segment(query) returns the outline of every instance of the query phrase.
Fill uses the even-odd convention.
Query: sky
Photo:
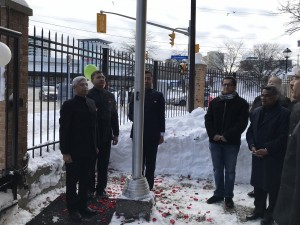
[[[283,50],[288,47],[293,51],[292,59],[296,61],[299,50],[297,46],[298,34],[289,35],[285,33],[286,24],[289,20],[288,16],[283,14],[279,14],[278,8],[285,0],[257,0],[247,1],[233,0],[227,1],[221,0],[199,1],[196,1],[196,43],[200,45],[200,52],[204,56],[210,51],[224,50],[224,41],[231,40],[244,43],[244,51],[248,52],[252,49],[254,44],[263,43],[279,43]],[[132,17],[136,17],[136,11],[137,7],[136,0],[90,0],[82,2],[76,2],[69,0],[54,0],[50,1],[32,0],[25,1],[33,11],[33,16],[29,18],[30,31],[32,34],[34,25],[38,32],[42,27],[46,35],[49,29],[53,33],[64,34],[76,38],[100,38],[112,42],[111,47],[121,50],[125,43],[133,40],[135,29],[135,21],[111,14],[107,13],[107,33],[104,34],[96,32],[96,14],[101,11],[116,13]],[[147,2],[147,21],[159,24],[173,29],[178,28],[188,29],[191,10],[190,8],[191,2],[187,0],[152,0]],[[156,53],[151,55],[153,59],[162,60],[178,54],[187,55],[188,45],[188,37],[182,34],[176,33],[174,48],[169,45],[169,35],[172,31],[164,29],[151,25],[147,25],[147,33],[150,33],[150,38],[151,45],[157,48]]]
[[[247,193],[253,189],[249,184],[251,168],[251,154],[247,147],[245,139],[245,131],[242,136],[242,142],[238,158],[236,173],[236,181],[234,195],[235,209],[231,211],[226,210],[222,203],[208,205],[205,200],[213,195],[213,173],[211,160],[208,145],[208,139],[204,125],[204,116],[206,112],[202,108],[198,108],[193,111],[185,115],[166,119],[166,125],[165,142],[159,146],[158,152],[155,185],[153,195],[155,195],[156,203],[153,209],[149,223],[142,219],[131,222],[131,225],[145,224],[150,225],[168,225],[174,223],[178,225],[192,224],[191,225],[199,224],[198,220],[205,221],[200,224],[213,224],[232,225],[241,224],[246,214],[250,212],[253,208],[253,199],[247,196]],[[29,173],[34,174],[40,166],[52,165],[52,172],[48,175],[41,176],[39,180],[31,186],[30,195],[32,198],[28,205],[28,209],[26,210],[15,207],[0,218],[0,224],[5,225],[23,225],[29,221],[60,194],[64,192],[64,188],[51,191],[44,194],[39,194],[45,189],[56,184],[59,178],[58,174],[62,169],[63,162],[60,152],[50,150],[50,153],[44,152],[43,157],[39,157],[37,153],[33,159],[30,155],[28,170]],[[110,162],[110,169],[108,187],[107,191],[115,198],[119,197],[122,192],[124,178],[131,174],[131,159],[132,143],[130,137],[131,121],[120,126],[120,133],[118,145],[112,146]],[[12,196],[11,193],[1,193],[0,198],[0,208],[11,201]],[[110,225],[117,225],[121,224],[124,218],[114,215]],[[247,222],[247,225],[259,225],[259,220],[251,222]]]

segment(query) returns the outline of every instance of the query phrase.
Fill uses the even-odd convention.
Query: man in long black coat
[[[60,148],[66,168],[66,198],[67,206],[71,219],[75,222],[81,222],[81,216],[92,215],[96,212],[87,207],[88,181],[88,176],[90,172],[92,163],[95,160],[97,148],[96,137],[96,109],[94,101],[86,97],[88,90],[88,86],[86,78],[82,76],[80,76],[73,79],[72,85],[76,94],[74,98],[64,102],[60,111],[60,117],[59,121],[60,125],[59,133],[60,141]],[[77,182],[79,182],[79,189],[77,195]]]
[[[279,92],[279,98],[278,100],[280,104],[281,105],[286,108],[290,109],[291,105],[291,101],[288,97],[281,94],[282,86],[282,80],[278,77],[274,75],[272,75],[268,80],[267,86],[275,86]],[[250,115],[257,107],[262,106],[261,100],[261,96],[259,94],[254,100],[250,109]],[[251,197],[254,197],[254,190],[250,192],[247,194]]]
[[[250,116],[251,123],[247,131],[246,136],[247,142],[252,153],[252,164],[251,183],[254,187],[254,192],[255,198],[254,202],[255,208],[251,215],[247,216],[247,220],[253,220],[263,216],[262,225],[269,225],[273,224],[272,214],[275,206],[280,183],[282,167],[285,154],[288,132],[289,110],[281,106],[278,100],[279,96],[278,90],[273,86],[267,86],[262,89],[261,100],[262,106],[254,110]],[[266,201],[268,196],[269,198],[269,203],[267,208],[266,206]]]
[[[108,175],[108,168],[110,156],[111,148],[111,144],[115,145],[118,143],[119,129],[118,116],[115,97],[113,93],[109,92],[106,88],[106,78],[101,71],[96,71],[92,73],[91,78],[94,87],[89,91],[87,96],[95,101],[96,106],[97,110],[97,121],[99,130],[98,134],[99,152],[97,158],[97,174],[96,195],[100,197],[108,197],[106,191]],[[90,183],[90,191],[93,192],[95,191],[95,171],[93,170],[91,174]]]
[[[156,160],[158,145],[164,142],[165,124],[165,100],[162,93],[152,89],[153,81],[152,73],[149,71],[145,71],[145,90],[144,113],[143,150],[143,174],[146,178],[149,185],[150,190],[153,189],[154,183],[154,176],[156,164]],[[132,94],[129,106],[129,119],[133,122],[134,104],[134,97]],[[131,131],[131,138],[133,138],[133,128]]]
[[[300,225],[300,159],[300,72],[298,71],[291,82],[292,95],[294,100],[299,102],[295,104],[294,103],[290,117],[290,124],[289,131],[288,144],[282,172],[282,176],[281,183],[276,206],[273,214],[274,218],[278,225]]]

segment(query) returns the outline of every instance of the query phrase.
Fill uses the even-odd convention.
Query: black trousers
[[[111,141],[108,141],[104,143],[99,152],[96,159],[93,164],[93,169],[92,167],[89,183],[89,191],[94,192],[95,190],[99,193],[103,192],[106,188],[107,187],[108,173],[108,168],[110,156],[111,148]],[[97,163],[97,182],[96,184],[95,175],[95,169]]]
[[[75,160],[74,159],[72,163],[67,163],[65,164],[66,168],[66,197],[67,207],[69,211],[76,211],[80,209],[83,209],[87,207],[88,180],[88,178],[90,173],[91,167],[93,160],[93,158],[84,158],[84,157],[79,160]],[[77,182],[78,184],[78,193],[77,190]]]
[[[255,201],[254,199],[255,210],[258,214],[259,213],[265,214],[265,217],[271,217],[273,213],[276,203],[279,187],[278,188],[273,186],[272,188],[273,189],[267,192],[261,188],[255,187],[254,188]],[[266,207],[267,203],[267,197],[269,198],[269,202],[268,207]]]
[[[149,185],[150,190],[152,190],[154,185],[154,176],[156,165],[156,161],[158,146],[158,141],[149,141],[145,140],[143,146],[143,168],[142,173],[146,178]]]

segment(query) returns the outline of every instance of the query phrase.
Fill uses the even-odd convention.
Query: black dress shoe
[[[272,225],[274,221],[275,220],[271,217],[265,217],[265,219],[264,217],[262,221],[261,219],[261,225]]]
[[[252,191],[247,194],[249,197],[253,197],[254,198],[255,197],[254,190]]]
[[[92,216],[97,214],[97,211],[92,209],[88,207],[87,207],[83,209],[78,210],[80,211],[78,212],[83,216]]]
[[[259,218],[263,218],[263,213],[259,213],[255,212],[247,216],[246,217],[247,222],[248,221],[255,220]]]
[[[232,209],[234,207],[234,203],[232,199],[233,198],[225,198],[225,206],[230,209]]]
[[[213,196],[211,197],[207,200],[207,204],[211,204],[219,202],[224,200],[224,198],[222,197]]]
[[[82,220],[82,218],[80,214],[78,214],[80,213],[76,211],[73,211],[69,212],[69,215],[72,221],[75,222],[81,222]]]
[[[105,190],[103,191],[96,191],[96,197],[101,198],[109,198],[109,196]]]

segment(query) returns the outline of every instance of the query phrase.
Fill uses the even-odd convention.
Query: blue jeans
[[[233,145],[217,144],[209,142],[209,146],[211,153],[214,175],[216,189],[214,192],[214,196],[221,197],[226,197],[231,198],[234,196],[233,192],[234,188],[235,176],[236,172],[235,172],[238,153],[239,151],[240,145]],[[225,180],[224,177],[224,168],[225,170]]]

